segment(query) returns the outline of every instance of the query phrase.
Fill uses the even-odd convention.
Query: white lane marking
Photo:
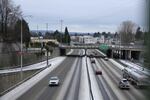
[[[102,79],[103,76],[98,76],[101,81],[101,82],[103,86],[106,91],[107,95],[108,93],[109,98],[112,98],[110,99],[114,100],[114,98],[110,91],[108,87],[104,81],[103,77]],[[96,66],[100,66],[98,63],[98,62],[95,58]],[[98,70],[99,68],[102,72],[103,74],[102,68],[99,67]]]
[[[143,94],[131,85],[130,85],[130,89],[132,89],[133,93],[136,93],[138,97],[140,97],[140,98],[145,98],[145,96]],[[117,62],[115,60],[111,59],[109,60],[115,65],[114,67],[118,67],[118,68],[123,69],[125,67]],[[110,67],[109,68],[113,71],[114,74],[119,77],[122,77],[120,74]],[[104,63],[109,66],[108,64],[104,62],[104,60],[103,60]],[[131,95],[132,96],[131,93],[129,95]],[[119,66],[119,67],[118,66]],[[122,66],[122,67],[121,67]],[[132,98],[132,97],[131,98]]]
[[[104,56],[105,56],[107,55],[102,52],[96,49],[98,52]]]
[[[38,99],[44,92],[48,87],[49,86],[44,86],[46,87],[42,88],[42,90],[38,91],[34,99],[33,97],[32,100],[38,100]]]
[[[0,98],[2,100],[15,100],[25,93],[26,92],[32,87],[36,84],[41,80],[52,71],[60,64],[64,61],[66,57],[59,57],[59,59],[55,59],[57,60],[53,62],[51,67],[49,67],[44,70],[27,81],[23,83],[14,89],[4,95]]]
[[[116,71],[113,67],[114,66],[109,66],[111,65],[107,64],[107,62],[102,59],[101,59],[104,64],[108,67],[109,67],[109,68],[117,77],[121,79],[123,77],[117,72]]]
[[[56,99],[56,100],[60,100],[64,99],[65,95],[67,91],[73,75],[73,72],[75,69],[77,61],[77,59],[76,59],[72,66],[69,67],[72,67],[70,71],[68,73],[63,83],[62,82],[62,86],[60,90]]]
[[[69,90],[69,93],[66,95],[68,95],[67,100],[73,100],[75,98],[75,94],[74,96],[75,92],[78,92],[76,91],[75,91],[77,87],[76,86],[78,81],[77,81],[80,76],[78,78],[79,71],[79,67],[81,67],[79,62],[78,64],[77,62],[76,69],[74,69],[78,72],[75,72],[75,74],[73,78],[71,86]],[[73,74],[73,73],[72,72],[72,74]],[[79,84],[78,83],[78,85],[79,85]]]
[[[66,54],[69,55],[73,52],[73,49],[72,49]]]
[[[86,59],[84,56],[82,59],[82,68],[81,73],[82,71],[81,76],[80,85],[79,96],[78,100],[90,100],[91,96],[90,95],[90,90],[89,92],[90,88],[89,90],[89,85],[87,73],[86,62],[85,63]]]
[[[122,70],[123,68],[124,70],[124,66],[117,62],[113,59],[109,59],[110,63],[111,62],[117,67]]]
[[[101,92],[103,90],[99,90],[99,88],[96,78],[95,73],[92,68],[94,66],[92,66],[89,58],[87,58],[87,60],[89,71],[90,78],[91,82],[91,86],[94,99],[95,100],[104,100],[104,99]]]
[[[95,61],[97,61],[99,65],[98,68],[99,66],[102,70],[103,74],[103,76],[110,87],[114,93],[115,95],[116,93],[116,97],[117,96],[119,100],[127,100],[125,95],[121,92],[120,93],[120,89],[115,85],[119,85],[118,84],[114,84],[112,80],[107,74],[107,72],[105,72],[104,68],[103,70],[103,66],[102,68],[97,60]]]

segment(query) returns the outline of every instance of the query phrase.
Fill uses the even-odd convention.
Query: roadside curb
[[[0,96],[2,96],[12,90],[16,87],[20,85],[33,77],[42,71],[47,68],[47,67],[43,67],[45,68],[38,69],[40,70],[36,72],[28,77],[24,79],[18,83],[12,86],[4,91],[0,93]],[[49,67],[50,66],[52,65],[50,64],[48,67]]]

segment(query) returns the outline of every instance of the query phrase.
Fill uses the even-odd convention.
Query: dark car
[[[95,56],[92,54],[90,54],[89,57],[92,58]]]
[[[102,71],[98,70],[96,70],[95,73],[97,75],[102,75]]]

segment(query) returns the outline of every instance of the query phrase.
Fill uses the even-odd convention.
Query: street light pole
[[[23,16],[21,16],[20,20],[21,18],[21,42],[20,40],[21,44],[21,81],[23,78],[23,74],[22,73],[23,69],[22,71],[23,63],[23,21],[22,23],[23,19]],[[25,17],[27,17],[26,15]],[[29,17],[31,17],[30,15]]]
[[[46,23],[46,30],[48,33],[48,23]]]
[[[63,20],[61,18],[60,22],[61,26],[60,25],[61,37],[61,44],[62,42],[63,36],[62,38],[63,35],[62,30],[63,24]]]
[[[21,44],[21,81],[23,78],[22,72],[23,60],[23,54],[22,56],[23,52],[22,53],[23,49],[23,41],[22,36],[23,38],[22,33],[23,33],[22,30],[23,32],[22,28],[23,24],[22,26],[22,21],[23,19],[21,15],[21,42],[20,40]]]
[[[120,60],[122,55],[121,48],[121,32],[120,34],[120,41],[119,45],[120,49],[120,56],[119,54],[120,58],[119,56]]]

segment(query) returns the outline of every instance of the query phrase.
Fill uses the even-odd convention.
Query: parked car
[[[119,84],[119,88],[124,89],[129,89],[130,88],[128,80],[123,78],[123,79],[120,80]]]
[[[95,73],[97,75],[102,75],[102,71],[98,70],[96,70]]]
[[[59,78],[56,76],[52,77],[50,77],[49,84],[49,86],[58,86],[59,84]]]

